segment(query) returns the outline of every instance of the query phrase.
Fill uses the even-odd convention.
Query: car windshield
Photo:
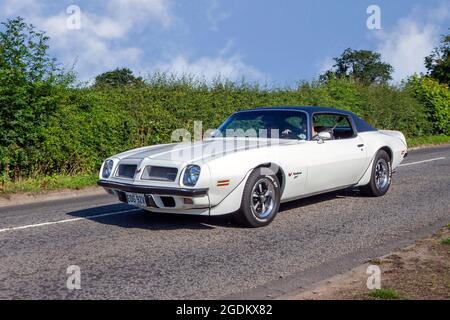
[[[239,112],[234,114],[223,123],[214,134],[213,137],[247,137],[270,138],[288,139],[307,140],[307,118],[306,113],[298,111],[276,110],[263,110],[259,111]]]

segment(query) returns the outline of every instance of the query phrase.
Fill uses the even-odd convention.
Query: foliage
[[[3,23],[0,32],[0,163],[0,174],[11,171],[8,175],[15,177],[19,176],[23,168],[32,166],[35,156],[40,152],[36,147],[42,139],[41,130],[48,125],[49,115],[57,110],[61,91],[72,80],[72,76],[59,69],[54,60],[48,54],[47,36],[42,32],[36,31],[34,27],[25,23],[21,18],[15,18]]]
[[[449,144],[450,142],[450,136],[448,135],[431,135],[427,136],[407,137],[408,147],[424,146],[428,145],[432,145]]]
[[[182,78],[177,79],[160,75],[148,80],[145,86],[137,87],[69,89],[65,91],[59,110],[51,116],[49,124],[42,131],[45,138],[39,146],[40,152],[35,159],[34,173],[43,174],[51,174],[55,172],[66,174],[75,174],[95,171],[105,158],[118,152],[146,145],[171,142],[171,134],[175,129],[184,128],[193,133],[194,121],[202,121],[203,130],[215,128],[232,113],[238,110],[267,105],[311,105],[334,106],[356,112],[378,127],[389,129],[400,129],[410,136],[425,134],[427,128],[432,128],[420,104],[406,92],[400,89],[387,86],[376,86],[366,87],[345,79],[331,81],[325,84],[313,83],[303,83],[294,89],[263,89],[247,84],[217,83],[212,86]]]
[[[386,300],[390,300],[401,299],[402,297],[396,290],[388,288],[386,289],[376,289],[370,292],[370,296],[371,296],[378,299]]]
[[[327,81],[331,79],[349,78],[366,85],[373,84],[373,83],[384,84],[392,79],[391,74],[394,68],[390,65],[381,61],[381,56],[379,53],[367,50],[352,50],[351,48],[347,48],[339,57],[334,58],[335,63],[332,69],[327,71],[320,76],[321,81]]]
[[[450,134],[450,92],[447,86],[441,84],[432,78],[414,76],[407,80],[406,87],[411,93],[424,107],[429,120],[433,125],[435,134],[436,133]]]
[[[425,67],[427,68],[429,76],[450,87],[450,34],[448,34],[443,36],[440,45],[434,49],[432,53],[427,57],[425,59]]]
[[[116,87],[123,86],[142,85],[144,80],[140,77],[135,77],[130,69],[126,68],[118,68],[114,70],[106,72],[96,76],[94,85],[98,87],[105,86],[109,86]]]
[[[82,189],[82,188],[95,185],[98,179],[98,174],[84,174],[72,176],[55,174],[48,176],[37,176],[33,178],[29,178],[18,181],[6,181],[0,188],[0,196],[3,194],[23,192],[32,193],[38,193],[44,191],[63,189]]]
[[[410,137],[428,135],[433,133],[433,125],[430,121],[427,116],[425,107],[416,100],[408,91],[398,87],[394,87],[386,85],[379,85],[375,86],[360,86],[361,98],[364,104],[364,109],[358,114],[364,119],[377,128],[393,129],[401,131],[406,135]]]

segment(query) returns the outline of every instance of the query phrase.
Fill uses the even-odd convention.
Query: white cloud
[[[438,7],[426,9],[426,10],[419,6],[414,7],[411,13],[406,17],[399,19],[393,28],[370,31],[370,36],[374,36],[372,39],[376,41],[375,50],[381,54],[383,61],[391,64],[394,68],[393,81],[398,82],[415,73],[425,72],[424,60],[438,44],[441,31],[438,24],[450,18],[450,4],[442,3]],[[332,68],[335,63],[333,59],[328,56],[319,62],[318,67],[320,74]]]
[[[132,67],[138,65],[142,54],[141,50],[137,48],[118,44],[111,41],[113,39],[120,39],[127,35],[128,30],[123,28],[120,24],[108,17],[103,17],[88,13],[82,13],[81,28],[78,30],[71,30],[67,29],[66,24],[67,16],[63,14],[44,18],[40,17],[36,19],[36,24],[46,30],[51,39],[51,48],[58,52],[59,60],[64,64],[69,66],[75,63],[76,70],[82,80],[87,80],[94,75],[121,66],[128,66]]]
[[[139,23],[144,23],[151,19],[155,19],[167,27],[171,25],[175,19],[171,9],[172,5],[171,0],[111,0],[108,5],[108,10],[112,15],[116,17],[121,24],[128,27],[135,26]]]
[[[88,15],[83,15],[83,24],[81,30],[70,30],[60,25],[66,23],[66,15],[54,16],[41,22],[41,24],[52,40],[52,49],[58,52],[59,60],[68,65],[76,63],[75,68],[82,80],[87,80],[92,76],[111,69],[122,66],[138,66],[143,52],[139,48],[117,45],[110,41],[113,38],[119,38],[126,34],[126,33],[107,18],[101,18],[96,20]]]
[[[17,15],[19,13],[30,14],[28,13],[34,12],[38,10],[39,6],[38,2],[35,0],[23,0],[19,1],[9,0],[4,0],[2,5],[0,6],[1,10],[0,13],[2,16],[9,17]]]
[[[75,68],[81,80],[90,80],[94,76],[100,73],[117,67],[126,66],[136,70],[163,71],[179,75],[188,74],[210,82],[219,76],[223,79],[237,80],[243,78],[250,80],[259,80],[264,79],[265,75],[252,66],[246,65],[239,54],[233,53],[234,41],[230,40],[216,56],[206,56],[191,60],[185,53],[171,55],[169,59],[155,66],[143,61],[144,52],[140,48],[125,44],[132,32],[136,32],[152,23],[166,29],[179,22],[172,11],[172,0],[112,0],[94,12],[79,4],[81,11],[81,28],[77,30],[68,30],[67,25],[68,16],[64,8],[57,14],[44,13],[45,5],[37,0],[4,0],[0,7],[0,18],[6,11],[9,16],[20,15],[40,29],[45,30],[51,39],[50,47],[57,52],[58,60],[68,67],[75,63]],[[208,18],[211,28],[215,29],[222,20],[227,18],[228,14],[221,12],[218,0],[213,0],[207,12]]]
[[[186,75],[193,76],[199,80],[203,80],[210,82],[218,78],[225,80],[240,80],[244,79],[248,81],[257,81],[268,80],[268,76],[254,67],[245,63],[241,55],[234,50],[235,44],[234,39],[229,39],[226,43],[223,48],[219,50],[217,56],[204,56],[193,60],[182,54],[176,55],[164,62],[156,66],[155,71],[162,72],[179,76]]]
[[[409,17],[400,19],[392,31],[377,31],[376,37],[379,42],[376,50],[381,53],[382,59],[390,64],[394,67],[393,80],[397,82],[415,73],[425,72],[424,61],[425,57],[430,54],[434,47],[438,44],[440,32],[437,22],[443,21],[449,17],[449,9],[450,5],[443,3],[440,7],[424,11],[417,8]]]
[[[177,56],[167,63],[161,64],[157,67],[158,71],[166,72],[180,76],[186,74],[195,76],[196,78],[210,82],[219,77],[222,79],[235,80],[239,80],[243,78],[250,81],[263,80],[266,76],[261,72],[255,68],[244,63],[239,55],[236,54],[229,57],[218,56],[216,57],[202,57],[196,60],[191,61],[186,57],[182,55]]]
[[[438,29],[432,25],[419,26],[416,22],[407,20],[402,20],[395,31],[383,33],[379,36],[381,41],[377,49],[381,54],[384,61],[394,66],[393,81],[399,81],[415,73],[420,73],[425,71],[424,62],[425,57],[429,54],[437,44],[438,36]]]
[[[69,15],[65,14],[65,7],[60,13],[52,15],[44,12],[44,4],[36,0],[26,0],[22,1],[10,0],[4,0],[0,6],[0,17],[11,17],[19,15],[25,18],[27,22],[35,25],[40,29],[45,30],[50,37],[50,47],[58,52],[58,60],[68,67],[76,62],[76,70],[82,80],[87,80],[94,75],[116,67],[125,66],[137,69],[141,66],[142,49],[123,44],[129,34],[137,29],[152,23],[166,28],[170,27],[175,19],[171,9],[171,0],[111,0],[104,9],[102,14],[91,13],[80,4],[81,14],[81,28],[77,30],[69,30],[66,25]]]
[[[103,38],[121,38],[127,34],[128,30],[124,28],[120,23],[113,19],[106,17],[101,17],[94,15],[88,14],[84,14],[83,19],[84,27],[91,32],[94,32],[98,37]]]
[[[36,16],[32,19],[38,24],[40,28],[44,29],[54,42],[63,42],[67,46],[67,40],[72,41],[80,35],[95,37],[102,39],[106,39],[121,38],[127,34],[127,30],[122,27],[117,21],[108,17],[97,16],[96,14],[84,13],[81,16],[81,28],[78,30],[69,30],[66,26],[68,15],[60,14],[47,17],[41,16]]]

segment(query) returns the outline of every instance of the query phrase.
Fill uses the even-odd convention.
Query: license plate
[[[144,194],[128,193],[126,193],[127,203],[134,206],[138,206],[143,207],[147,206]]]

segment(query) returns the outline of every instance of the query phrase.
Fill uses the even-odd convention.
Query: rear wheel
[[[361,188],[361,191],[367,195],[372,196],[381,196],[385,194],[388,190],[390,186],[391,182],[391,177],[392,173],[391,168],[391,160],[388,154],[383,150],[379,150],[376,155],[374,161],[372,168],[371,179],[369,183],[365,186]]]
[[[267,168],[259,168],[251,173],[244,188],[240,209],[236,214],[236,218],[239,223],[247,227],[261,227],[269,224],[275,217],[278,212],[280,201],[280,195],[279,182],[275,174],[271,174],[270,172],[263,172],[266,170],[271,170]]]

